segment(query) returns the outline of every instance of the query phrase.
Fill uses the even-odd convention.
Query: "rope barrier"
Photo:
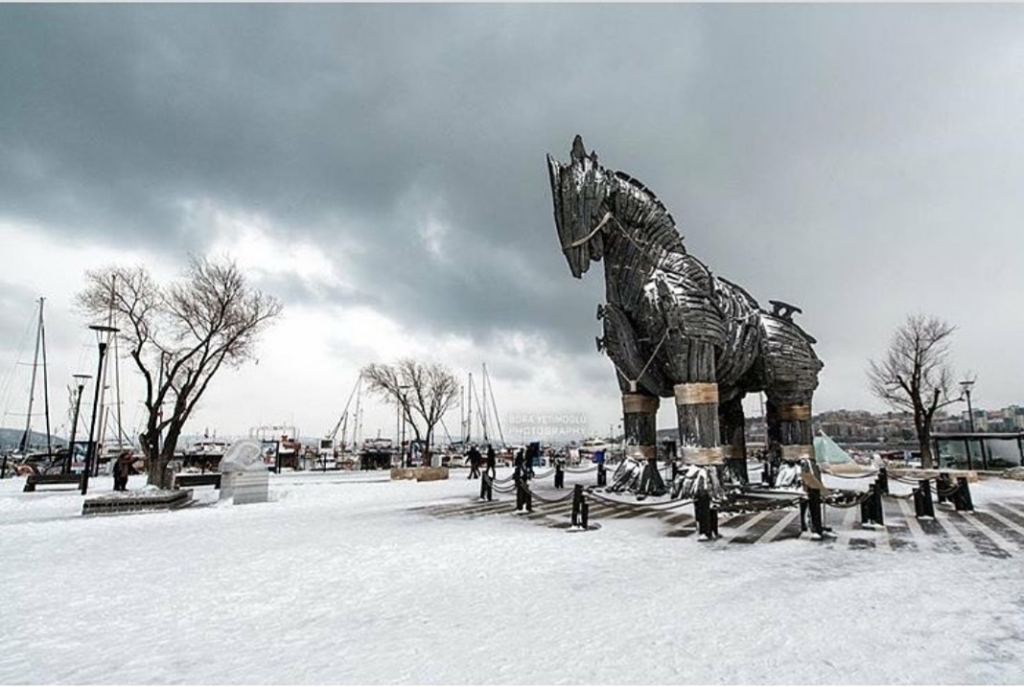
[[[839,502],[834,500],[830,500],[834,495],[829,495],[824,498],[822,502],[826,505],[836,508],[843,509],[852,508],[860,505],[869,499],[871,496],[871,492],[840,492],[840,495],[845,495],[856,494],[857,498],[853,501],[849,502]]]
[[[546,503],[558,503],[564,501],[573,496],[573,491],[568,491],[563,495],[557,498],[546,498],[529,488],[529,486],[525,486],[526,491],[531,494],[531,496],[535,497],[540,501]]]
[[[917,486],[920,480],[916,479],[899,476],[891,474],[888,476],[892,480],[905,484]]]
[[[878,470],[871,472],[867,472],[857,475],[846,475],[833,472],[824,466],[821,466],[823,472],[830,476],[842,479],[861,479],[869,477],[873,477],[878,475]]]
[[[598,470],[598,465],[592,465],[583,469],[577,468],[565,468],[565,472],[573,474],[584,474]]]
[[[669,509],[692,503],[692,499],[678,499],[666,502],[652,503],[637,503],[622,501],[608,497],[600,492],[589,492],[594,499],[605,503],[629,508],[646,509],[659,509],[669,510]]]
[[[789,500],[773,499],[767,499],[759,501],[727,501],[719,503],[717,507],[720,512],[736,513],[739,512],[761,512],[765,511],[778,510],[795,506],[799,504],[803,497],[801,496]]]

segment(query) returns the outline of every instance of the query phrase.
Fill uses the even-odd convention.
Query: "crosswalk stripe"
[[[985,553],[971,539],[966,536],[952,523],[948,517],[939,517],[947,514],[937,509],[935,520],[939,525],[964,553],[974,552],[981,554]]]
[[[767,542],[771,541],[799,516],[798,509],[785,513],[782,518],[758,539],[757,543]]]
[[[1024,551],[1024,503],[1000,502],[989,504],[980,512],[953,512],[944,507],[938,508],[935,520],[918,521],[907,499],[885,498],[883,502],[891,529],[874,530],[875,536],[860,536],[859,508],[845,508],[833,529],[836,545],[852,548],[870,547],[887,552],[905,548],[921,549],[926,547],[934,551],[976,553],[987,556],[1008,557]],[[779,516],[780,510],[769,510],[752,513],[724,513],[720,515],[723,535],[719,542],[725,544],[741,538],[746,543],[775,541],[799,516],[798,509],[788,509]],[[685,508],[652,508],[637,504],[619,504],[590,500],[590,518],[643,518],[658,519],[674,529],[694,524],[694,515]],[[472,517],[515,513],[513,500],[480,501],[475,498],[466,502],[433,504],[410,509],[443,518]],[[567,516],[572,510],[572,500],[544,501],[535,498],[533,512],[522,517],[534,520]]]
[[[968,523],[974,527],[990,540],[999,548],[1008,553],[1020,547],[1006,539],[983,522],[978,518],[975,513],[965,512],[960,515],[966,523]]]
[[[1010,518],[1016,521],[1024,522],[1024,508],[1022,508],[1017,504],[1005,503],[994,504],[1005,511]]]
[[[899,499],[898,502],[899,507],[903,514],[913,539],[918,542],[919,548],[927,548],[934,549],[933,545],[917,521],[916,516],[909,503],[904,499]]]
[[[766,510],[755,514],[755,515],[734,530],[724,534],[720,540],[721,543],[728,543],[737,538],[743,535],[758,523],[767,517],[772,511]]]
[[[851,507],[843,511],[843,515],[841,523],[841,530],[836,533],[836,546],[849,546],[852,538],[856,532],[853,530],[855,521],[859,515],[859,511],[857,507]]]
[[[663,516],[662,519],[666,524],[675,525],[686,521],[695,519],[693,513],[685,512],[673,511],[671,515]]]
[[[990,517],[997,520],[1013,531],[1016,532],[1022,536],[1024,536],[1024,527],[1022,527],[1003,515],[993,510],[989,510],[985,513]]]

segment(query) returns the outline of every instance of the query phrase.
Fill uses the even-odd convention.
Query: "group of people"
[[[486,460],[486,473],[493,479],[496,475],[496,452],[491,444],[487,444],[486,459],[484,457],[474,443],[467,453],[467,458],[469,459],[470,471],[468,479],[480,478],[481,474],[480,471],[481,463]]]

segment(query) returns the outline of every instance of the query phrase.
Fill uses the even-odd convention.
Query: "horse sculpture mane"
[[[605,329],[597,347],[607,353],[615,368],[623,396],[624,428],[638,454],[650,458],[657,454],[654,419],[660,397],[675,397],[678,412],[682,464],[701,467],[706,474],[700,483],[719,494],[721,479],[744,479],[746,458],[742,398],[747,392],[764,391],[768,399],[769,448],[776,460],[813,459],[810,431],[810,402],[822,364],[810,347],[815,341],[791,320],[796,307],[774,300],[772,312],[765,311],[742,287],[712,274],[705,264],[687,252],[671,213],[650,189],[629,174],[609,171],[599,164],[596,152],[587,153],[579,135],[574,140],[568,165],[547,156],[557,233],[572,274],[579,279],[594,261],[604,262],[607,301],[597,311]]]

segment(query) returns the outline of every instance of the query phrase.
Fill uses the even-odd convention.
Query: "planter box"
[[[174,510],[188,505],[191,501],[192,490],[181,490],[165,491],[161,490],[132,492],[119,492],[112,494],[88,498],[83,502],[83,515],[89,515],[109,513],[120,513],[162,510]]]
[[[225,472],[221,474],[220,500],[231,498],[234,505],[254,503],[263,503],[268,501],[268,488],[269,478],[267,470],[260,469],[241,472]]]

